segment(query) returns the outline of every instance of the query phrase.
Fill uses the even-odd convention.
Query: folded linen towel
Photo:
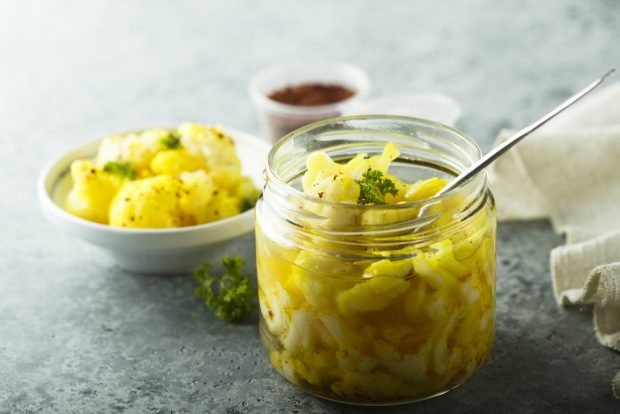
[[[556,248],[551,252],[551,272],[555,297],[558,303],[564,305],[592,304],[597,338],[605,346],[620,351],[620,83],[615,83],[572,107],[501,157],[489,168],[489,182],[496,199],[500,219],[524,219],[549,218],[555,230],[566,234],[567,244]],[[614,395],[620,399],[620,372],[611,383]],[[510,131],[501,131],[497,140],[501,142],[511,135]]]

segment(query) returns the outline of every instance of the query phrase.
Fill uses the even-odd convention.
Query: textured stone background
[[[528,1],[487,0],[427,2],[405,1],[163,1],[51,1],[0,0],[0,229],[0,412],[101,412],[317,413],[384,412],[618,412],[620,404],[612,399],[608,382],[620,366],[620,356],[598,345],[592,331],[590,310],[557,308],[552,297],[548,267],[548,251],[563,241],[546,222],[510,223],[500,225],[498,268],[497,338],[492,357],[470,382],[440,398],[412,406],[381,410],[354,408],[330,403],[302,394],[277,376],[262,354],[254,318],[235,326],[216,321],[193,295],[193,281],[187,277],[147,277],[123,273],[98,249],[63,234],[44,221],[36,204],[35,183],[38,172],[51,157],[89,138],[131,128],[191,119],[219,123],[251,132],[259,130],[246,91],[249,76],[271,63],[295,60],[349,61],[365,68],[372,78],[374,96],[404,91],[439,91],[453,96],[465,109],[459,127],[477,139],[486,151],[501,127],[521,127],[609,68],[620,64],[620,4],[611,0]],[[252,259],[253,242],[250,236],[239,241],[239,248]]]

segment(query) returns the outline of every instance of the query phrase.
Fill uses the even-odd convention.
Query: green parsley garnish
[[[109,161],[104,164],[103,171],[110,174],[117,175],[124,178],[133,179],[136,177],[136,172],[129,162],[121,161]]]
[[[244,212],[253,208],[254,208],[257,202],[261,195],[260,191],[257,195],[248,197],[243,199],[240,206],[241,212]]]
[[[209,263],[202,264],[201,267],[194,272],[194,278],[199,284],[195,291],[196,295],[204,300],[205,303],[217,317],[225,321],[234,321],[250,313],[253,307],[253,302],[254,292],[250,284],[251,275],[241,273],[241,269],[245,262],[240,256],[227,256],[221,261],[226,271],[224,275],[218,276],[214,276],[209,273],[211,267]]]
[[[398,192],[393,181],[383,175],[382,171],[376,170],[369,170],[364,173],[361,180],[356,180],[360,187],[360,193],[356,204],[385,204],[385,195],[389,193],[396,197]]]
[[[181,147],[180,135],[177,132],[173,131],[161,139],[161,144],[167,149],[177,149]]]

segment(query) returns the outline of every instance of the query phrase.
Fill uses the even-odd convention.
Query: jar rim
[[[486,172],[483,170],[464,183],[438,196],[416,201],[393,204],[364,204],[360,205],[344,202],[340,202],[323,199],[305,193],[289,185],[274,169],[275,158],[279,151],[296,137],[321,128],[327,125],[350,121],[375,121],[379,120],[392,121],[401,121],[405,123],[414,123],[449,131],[463,140],[473,152],[474,158],[471,163],[478,161],[482,156],[482,151],[476,142],[466,134],[450,126],[431,120],[409,116],[376,114],[345,116],[326,119],[312,123],[293,131],[277,141],[268,153],[266,169],[267,183],[275,183],[279,186],[283,186],[296,197],[322,205],[334,207],[344,207],[353,209],[374,210],[392,210],[418,208],[429,204],[430,199],[434,204],[451,198],[473,183],[480,181],[479,186],[483,189],[487,189],[486,178]]]

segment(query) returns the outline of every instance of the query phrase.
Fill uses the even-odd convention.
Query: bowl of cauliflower
[[[178,273],[191,271],[206,259],[226,254],[236,238],[254,230],[254,204],[263,185],[262,170],[270,145],[260,139],[241,131],[194,123],[185,123],[176,128],[154,128],[108,136],[82,145],[66,153],[48,165],[41,173],[38,184],[39,201],[45,216],[54,224],[69,233],[106,250],[123,269],[141,273]]]

